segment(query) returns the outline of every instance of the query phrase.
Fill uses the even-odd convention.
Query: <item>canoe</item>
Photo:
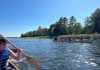
[[[21,70],[11,61],[9,61],[8,66],[10,68],[14,70]]]

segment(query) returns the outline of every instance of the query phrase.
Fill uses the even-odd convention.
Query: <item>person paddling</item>
[[[23,51],[19,48],[15,49],[18,51],[15,53],[7,47],[7,43],[8,44],[6,40],[1,37],[0,38],[0,70],[11,70],[13,69],[8,69],[7,65],[7,61],[9,58],[9,56],[14,59],[18,61],[20,60],[22,52]]]

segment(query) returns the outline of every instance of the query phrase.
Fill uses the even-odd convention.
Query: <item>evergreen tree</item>
[[[93,13],[91,17],[92,23],[93,32],[96,33],[94,32],[100,33],[100,9],[98,9],[100,8],[96,9],[94,13]]]
[[[71,15],[68,27],[68,34],[75,34],[74,29],[74,27],[76,23],[76,19],[73,15],[72,17]]]

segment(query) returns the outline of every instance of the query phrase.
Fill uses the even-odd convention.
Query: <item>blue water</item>
[[[18,48],[22,48],[25,53],[36,58],[39,61],[41,66],[41,70],[100,70],[100,46],[93,45],[88,43],[75,43],[59,42],[55,42],[51,39],[46,38],[48,39],[32,38],[8,38],[11,42],[15,44]],[[28,66],[28,70],[36,70],[33,68],[29,65]],[[22,63],[23,66],[26,63]],[[10,44],[9,47],[11,47]]]

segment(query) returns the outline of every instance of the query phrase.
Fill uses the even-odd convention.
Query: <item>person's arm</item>
[[[19,59],[20,61],[21,55],[21,51],[22,53],[21,49],[17,49],[17,52],[15,54],[13,51],[9,49],[9,55],[14,59],[18,61]]]

